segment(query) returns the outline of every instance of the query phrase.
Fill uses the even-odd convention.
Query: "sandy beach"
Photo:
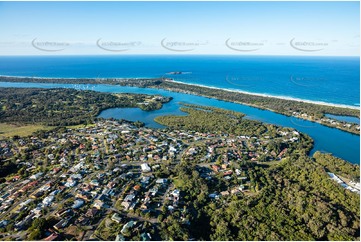
[[[301,102],[319,105],[331,106],[334,107],[347,108],[356,110],[360,110],[360,107],[353,106],[340,104],[329,103],[325,102],[308,100],[291,97],[285,96],[278,96],[266,94],[249,92],[233,89],[221,88],[203,85],[198,84],[186,83],[178,81],[176,81],[172,79],[165,79],[167,80],[162,80],[164,81],[172,83],[176,83],[185,85],[203,87],[201,88],[206,88],[220,90],[250,95],[257,96],[273,98],[279,99],[286,100]]]
[[[222,88],[191,83],[187,83],[168,78],[162,80],[165,82],[176,83],[191,86],[195,86],[199,87],[219,90],[237,93],[256,96],[273,98],[300,102],[314,104],[334,107],[347,108],[355,110],[360,110],[360,107],[348,105],[331,103],[319,101],[315,101],[297,98],[286,96],[279,96],[260,93],[256,93],[244,91],[236,89]],[[83,78],[69,77],[65,78],[61,77],[46,77],[16,76],[0,75],[0,77],[6,77],[23,79],[30,78],[34,78],[42,80],[50,80],[54,79],[65,80],[67,79],[72,80],[82,79],[97,80],[105,80],[109,79],[122,80],[127,80],[134,79],[132,80],[143,79],[157,79],[155,78],[144,77],[130,78],[123,78],[119,77],[109,78],[87,78],[89,77]]]

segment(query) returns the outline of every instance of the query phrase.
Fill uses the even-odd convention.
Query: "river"
[[[327,152],[355,164],[360,164],[360,136],[336,129],[328,127],[312,122],[279,114],[269,111],[234,103],[198,96],[156,89],[118,86],[101,84],[92,85],[70,84],[42,83],[27,83],[15,82],[17,83],[0,82],[0,87],[11,87],[24,88],[28,87],[47,88],[69,88],[85,90],[92,90],[101,92],[116,93],[133,93],[154,94],[173,97],[172,101],[164,105],[162,109],[154,111],[143,111],[139,109],[113,109],[105,110],[98,116],[103,117],[109,117],[129,119],[134,121],[138,120],[143,122],[150,127],[158,128],[163,127],[152,120],[157,116],[170,114],[185,115],[179,109],[179,102],[183,102],[192,104],[210,106],[241,112],[246,114],[246,118],[252,119],[267,123],[294,128],[301,132],[308,134],[314,141],[314,147],[310,155],[317,151]]]

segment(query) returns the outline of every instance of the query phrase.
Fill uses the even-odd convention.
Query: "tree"
[[[30,229],[38,229],[42,230],[44,229],[46,225],[46,221],[45,218],[36,218],[31,225]]]
[[[211,235],[211,239],[213,240],[222,241],[227,241],[232,240],[231,234],[227,223],[223,221],[222,221],[218,223],[217,224],[214,234]]]
[[[42,234],[40,230],[41,229],[37,229],[33,230],[28,236],[28,239],[31,240],[38,240],[42,238]]]
[[[163,221],[164,217],[162,214],[159,214],[158,217],[158,221],[159,223]]]

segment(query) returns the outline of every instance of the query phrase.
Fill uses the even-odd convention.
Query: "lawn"
[[[176,178],[173,178],[173,183],[176,188],[180,188],[184,186],[184,181],[178,178],[179,177],[174,177]]]
[[[30,135],[35,132],[39,130],[49,130],[53,128],[53,127],[46,126],[42,125],[21,125],[4,123],[0,123],[0,139],[11,137],[16,135],[21,136],[26,136]]]
[[[73,129],[78,129],[90,127],[94,127],[97,125],[93,124],[78,124],[80,125],[76,125],[66,126],[66,128]]]

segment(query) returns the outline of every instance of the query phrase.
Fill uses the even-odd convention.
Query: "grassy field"
[[[79,129],[89,127],[94,127],[97,125],[93,124],[79,124],[81,125],[76,125],[66,126],[66,128],[73,129]]]
[[[49,130],[53,128],[53,127],[46,126],[42,125],[20,125],[14,124],[0,123],[0,139],[11,137],[15,135],[22,136],[26,136],[30,135],[34,132],[38,131],[39,130]]]

